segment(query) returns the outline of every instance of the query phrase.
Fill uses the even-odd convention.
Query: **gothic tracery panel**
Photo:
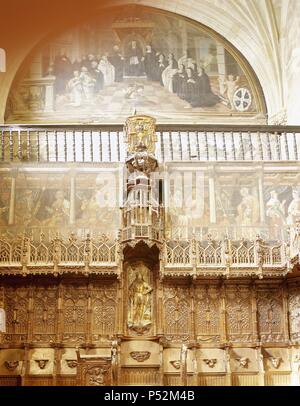
[[[177,341],[181,341],[188,340],[191,336],[191,299],[190,292],[188,287],[180,286],[165,286],[164,289],[164,331],[168,340]]]
[[[87,329],[87,298],[88,296],[86,287],[79,286],[73,285],[64,286],[63,297],[63,340],[69,342],[75,343],[79,343],[85,341]]]
[[[103,336],[109,336],[114,334],[115,330],[116,308],[116,298],[117,292],[115,284],[105,284],[105,285],[97,287],[92,290],[92,341],[98,341]]]
[[[216,287],[203,286],[205,287],[197,287],[195,291],[195,325],[197,340],[202,343],[209,342],[219,342],[220,340],[220,295],[220,290]]]
[[[57,287],[53,286],[48,286],[46,287],[36,287],[34,291],[33,319],[33,341],[40,342],[54,342],[56,337],[57,311]]]
[[[226,324],[228,336],[229,341],[234,342],[250,342],[252,339],[252,312],[251,293],[250,288],[246,286],[231,286],[226,288]]]
[[[27,338],[28,334],[28,317],[29,295],[29,287],[7,287],[5,290],[4,301],[4,305],[6,312],[6,321],[7,327],[6,329],[7,333],[4,337],[5,342],[25,342]]]
[[[270,342],[279,342],[284,340],[283,325],[283,300],[282,296],[281,289],[277,287],[277,289],[266,289],[258,290],[257,295],[258,324],[259,333],[261,341]]]

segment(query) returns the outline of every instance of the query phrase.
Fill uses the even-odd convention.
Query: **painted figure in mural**
[[[157,81],[159,80],[158,73],[158,69],[156,57],[156,52],[153,50],[151,45],[147,45],[146,47],[146,51],[144,57],[144,62],[145,72],[148,80],[153,81]]]
[[[162,73],[162,81],[164,86],[168,91],[172,93],[174,92],[173,85],[173,78],[176,73],[178,69],[178,64],[173,54],[169,54],[168,59],[168,65],[164,71]]]
[[[135,270],[135,277],[133,281],[129,287],[129,301],[128,322],[128,326],[132,328],[142,328],[150,325],[152,321],[151,297],[151,293],[153,289],[145,280],[146,275],[149,275],[149,270],[143,263],[139,263],[134,271],[130,266],[128,270],[129,277]]]
[[[196,97],[192,104],[192,107],[212,107],[219,103],[220,102],[220,98],[212,92],[210,81],[210,80],[207,74],[204,69],[200,67],[198,71],[198,76],[196,82],[196,91],[195,89]]]
[[[288,213],[287,224],[290,225],[296,224],[298,222],[300,218],[300,195],[299,190],[295,189],[294,189],[292,193],[293,199],[288,208]]]
[[[187,76],[186,71],[183,64],[179,63],[178,69],[173,78],[173,92],[179,97],[184,100],[186,96],[187,90]]]
[[[94,92],[95,95],[98,95],[101,90],[103,89],[104,85],[104,76],[102,72],[98,69],[98,61],[94,60],[93,62],[92,60],[90,74],[94,80],[95,81]]]
[[[101,72],[102,72],[104,79],[104,85],[107,86],[108,86],[114,83],[115,79],[115,69],[113,65],[109,62],[107,55],[103,55],[101,59],[98,66],[98,70]]]
[[[251,195],[248,188],[242,188],[240,192],[242,199],[241,203],[237,206],[237,214],[236,223],[243,226],[252,226],[259,222],[259,204],[257,198]]]
[[[83,94],[86,101],[89,102],[92,100],[96,83],[96,81],[91,75],[86,67],[82,67],[80,75],[80,78],[82,86]]]
[[[183,202],[182,193],[179,189],[174,194],[173,198],[170,202],[169,212],[171,225],[170,225],[173,238],[184,238],[184,239],[188,238],[188,231],[189,217],[186,212]]]
[[[83,99],[83,91],[82,84],[80,76],[80,72],[76,70],[76,71],[73,72],[73,78],[69,80],[68,84],[67,85],[67,89],[70,93],[71,105],[75,107],[77,107],[81,106]]]
[[[143,52],[140,46],[137,42],[138,41],[131,41],[129,45],[126,50],[126,72],[128,76],[138,77],[143,75]]]
[[[223,78],[220,78],[223,88],[223,92],[222,96],[226,97],[231,108],[231,110],[236,110],[233,100],[234,96],[235,93],[238,88],[239,80],[240,82],[240,78],[239,76],[235,77],[234,75],[228,75],[228,78],[224,80]]]
[[[10,190],[8,186],[3,182],[2,181],[3,189],[0,195],[0,226],[2,226],[7,225],[8,221],[8,217],[10,201]]]
[[[41,198],[45,189],[44,189],[36,191],[30,189],[26,189],[16,202],[16,206],[15,217],[16,223],[25,226],[30,225],[34,225],[40,223],[36,216],[41,206]]]
[[[70,78],[72,74],[72,64],[70,60],[66,54],[66,50],[62,49],[60,55],[56,55],[53,66],[53,73],[55,77],[55,81],[54,86],[56,96],[57,95],[61,95],[65,94],[68,81]]]
[[[46,225],[51,226],[55,226],[67,223],[69,219],[70,203],[65,197],[64,192],[59,190],[55,194],[55,199],[51,206],[46,206],[45,208],[48,213],[51,217],[44,221],[45,226]]]
[[[285,207],[286,201],[280,202],[279,198],[278,197],[278,193],[275,191],[271,191],[270,194],[270,198],[266,204],[267,209],[266,212],[266,216],[270,218],[270,223],[275,226],[283,226],[285,223]]]
[[[120,51],[120,49],[118,45],[114,45],[112,53],[109,57],[109,62],[114,66],[115,72],[115,82],[121,82],[123,81],[124,71],[124,58]]]

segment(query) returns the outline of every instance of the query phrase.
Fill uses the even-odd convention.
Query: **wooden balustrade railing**
[[[284,126],[249,126],[207,125],[203,126],[195,125],[157,125],[157,135],[156,156],[160,162],[179,161],[298,161],[300,156],[300,127]],[[66,125],[57,126],[49,125],[42,126],[38,125],[5,125],[0,128],[0,161],[4,162],[23,161],[52,162],[92,162],[96,163],[107,162],[124,162],[127,155],[127,149],[124,140],[123,127],[119,125],[82,125],[78,126]]]

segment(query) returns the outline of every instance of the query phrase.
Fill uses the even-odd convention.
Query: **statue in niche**
[[[136,331],[141,334],[150,328],[152,321],[152,295],[151,293],[153,289],[150,285],[145,279],[149,279],[149,270],[144,263],[140,262],[133,268],[129,266],[128,272],[129,280],[133,281],[129,285],[129,290],[128,327],[131,329]]]

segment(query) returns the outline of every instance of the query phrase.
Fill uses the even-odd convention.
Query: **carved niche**
[[[81,285],[79,286],[75,285],[65,285],[63,288],[63,340],[72,343],[78,343],[82,342],[86,340],[87,322],[87,298],[88,296],[87,287]]]
[[[153,286],[152,275],[150,270],[143,261],[139,261],[127,267],[128,283],[127,325],[130,332],[142,335],[150,332],[153,322]]]
[[[46,287],[36,287],[34,291],[33,321],[33,341],[38,342],[45,342],[50,343],[55,341],[56,333],[57,307],[57,286],[48,286]]]
[[[189,287],[183,286],[164,286],[164,332],[167,340],[172,341],[185,341],[190,338],[191,330],[191,300]]]
[[[289,294],[288,304],[290,321],[290,331],[291,339],[294,341],[300,341],[300,287],[298,287],[290,289]]]
[[[216,287],[203,286],[205,287],[197,287],[195,291],[195,315],[196,321],[195,326],[196,328],[197,340],[201,342],[220,342],[220,310],[221,306],[220,299],[220,289]]]
[[[92,360],[83,359],[79,359],[77,373],[77,382],[79,386],[109,386],[112,384],[111,367],[111,361],[107,359],[102,359],[98,359]]]
[[[279,342],[284,340],[283,327],[283,301],[281,291],[280,289],[261,289],[257,291],[258,327],[261,341],[268,342]]]
[[[22,342],[26,341],[28,332],[28,317],[29,295],[29,287],[8,287],[5,289],[4,302],[4,306],[6,313],[6,332],[7,332],[4,336],[4,340],[7,342]]]
[[[113,335],[115,331],[116,307],[117,290],[114,284],[107,283],[92,288],[92,341],[98,341],[104,336]]]
[[[241,286],[230,286],[226,288],[226,324],[228,335],[229,341],[234,342],[252,342],[252,312],[251,291],[249,287],[245,286]]]

